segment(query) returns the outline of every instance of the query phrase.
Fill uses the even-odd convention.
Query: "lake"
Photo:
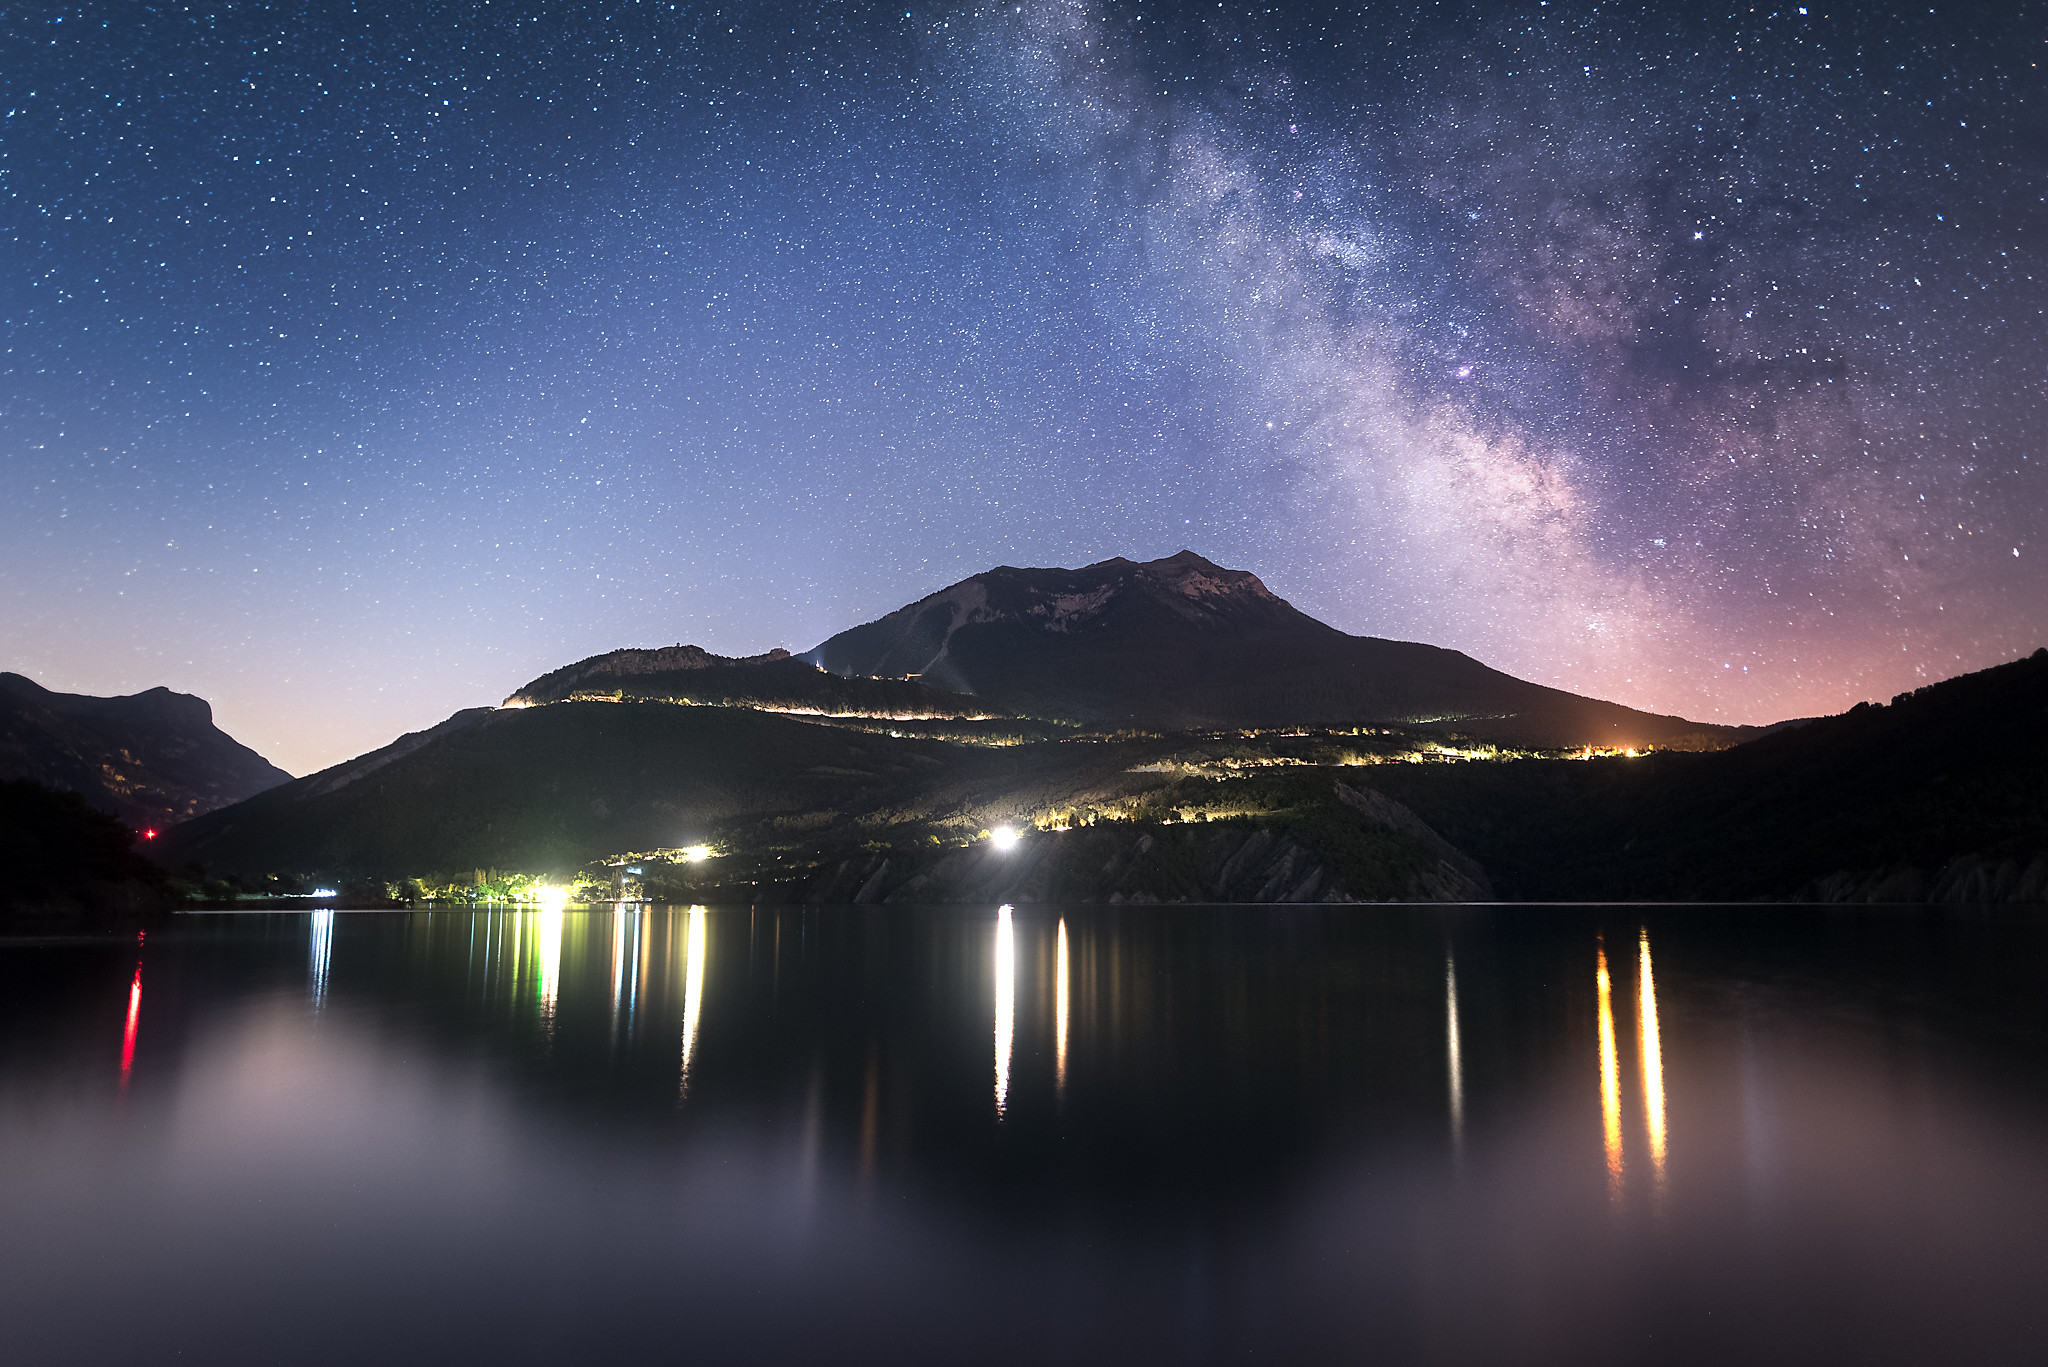
[[[135,941],[0,941],[0,1306],[11,1363],[824,1362],[2035,1363],[2048,1356],[2048,922],[2036,914],[1922,908],[1019,907],[197,914]]]

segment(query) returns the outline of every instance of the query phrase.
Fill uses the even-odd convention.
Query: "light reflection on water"
[[[686,1097],[689,1091],[691,1066],[702,1011],[706,958],[706,927],[707,909],[701,905],[689,909],[685,972],[684,1003],[679,1081],[679,1095]]]
[[[335,915],[331,908],[310,912],[308,981],[310,1002],[316,1011],[325,1003]]]
[[[1454,1151],[1462,1149],[1464,1114],[1464,1086],[1455,957],[1447,953],[1445,975],[1446,1043],[1450,1121]]]
[[[689,1349],[709,1360],[1110,1361],[2035,1361],[2047,1343],[2035,1325],[2033,1275],[2048,1251],[2048,1026],[2036,987],[2048,946],[2032,923],[1965,914],[1634,910],[621,908],[617,910],[199,917],[135,946],[0,946],[0,1305],[19,1361],[245,1360],[546,1362]],[[123,1247],[123,1296],[108,1301],[95,1275],[109,1247]]]
[[[1599,1061],[1601,1085],[1601,1103],[1605,1158],[1610,1200],[1617,1204],[1622,1200],[1625,1169],[1622,1131],[1619,1058],[1612,1009],[1612,987],[1604,943],[1596,949],[1596,988],[1598,996]]]
[[[1063,916],[1057,923],[1056,1032],[1055,1037],[1056,1087],[1060,1098],[1064,1100],[1066,1084],[1071,993],[1069,940],[1066,921]]]
[[[1665,1092],[1655,984],[1648,931],[1639,931],[1639,1053],[1644,1093],[1645,1125],[1654,1179],[1661,1194],[1665,1181],[1666,1147]]]
[[[1000,1118],[1006,1113],[1010,1080],[1010,1068],[1015,1018],[1015,986],[1016,968],[1011,905],[1003,905],[998,910],[993,961],[994,989],[994,1094],[996,1115]]]

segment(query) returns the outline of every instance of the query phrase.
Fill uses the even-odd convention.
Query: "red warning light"
[[[154,840],[157,836],[157,831],[153,829],[145,829],[142,834],[145,840]]]

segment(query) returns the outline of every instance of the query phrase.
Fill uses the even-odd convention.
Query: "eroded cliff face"
[[[1962,855],[1935,869],[1896,866],[1858,872],[1838,872],[1805,885],[1793,899],[1835,903],[1891,904],[1955,904],[2048,903],[2048,851],[2026,856]]]

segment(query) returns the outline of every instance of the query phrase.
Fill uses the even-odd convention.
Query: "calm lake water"
[[[0,1311],[8,1361],[24,1363],[765,1362],[2042,1362],[2048,1350],[2048,931],[2035,916],[1914,909],[985,908],[193,915],[142,943],[0,942]]]

